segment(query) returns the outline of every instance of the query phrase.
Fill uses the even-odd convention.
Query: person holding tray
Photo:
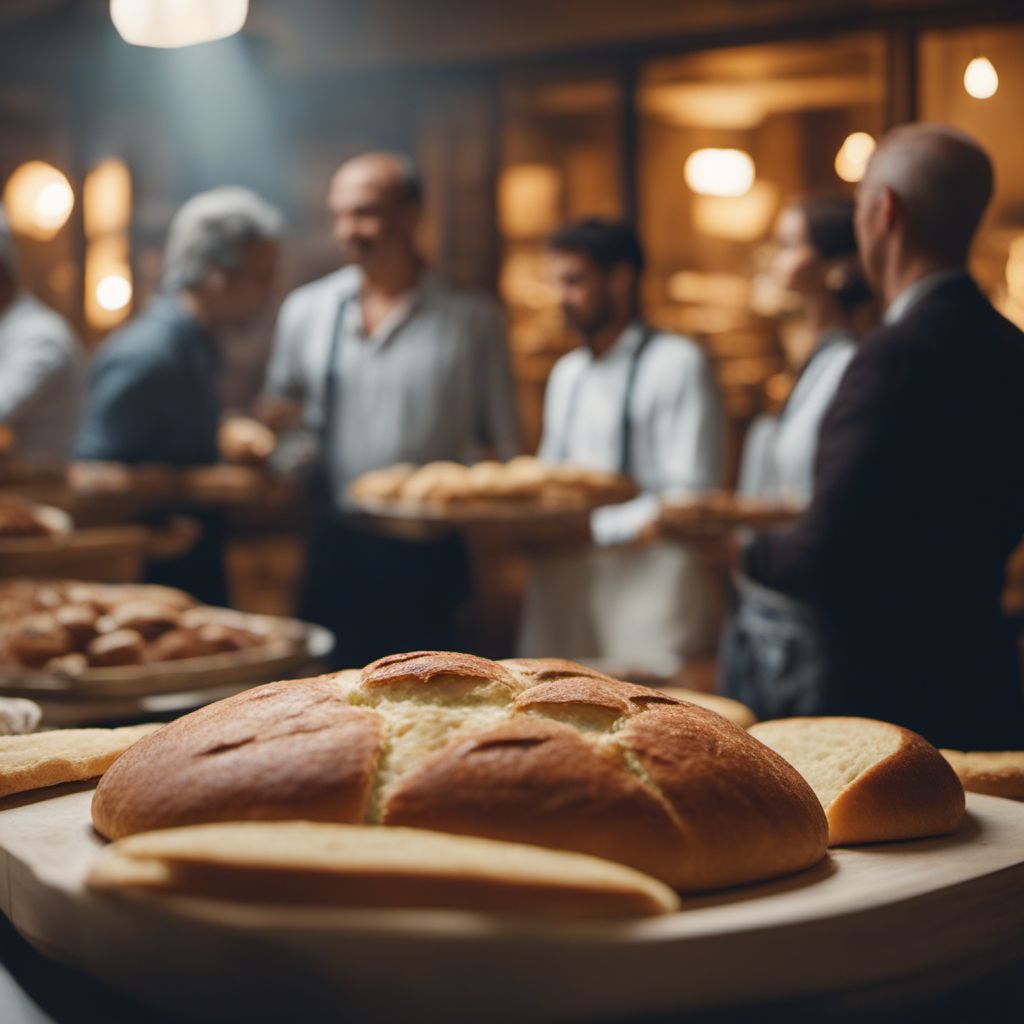
[[[87,410],[76,444],[77,458],[135,464],[154,462],[182,468],[218,462],[217,434],[222,412],[219,394],[220,346],[225,334],[254,320],[270,303],[275,279],[282,220],[279,212],[250,190],[226,186],[194,196],[175,214],[168,232],[162,290],[132,322],[112,334],[98,350],[91,369]],[[228,604],[222,545],[223,524],[213,512],[201,513],[204,534],[197,545],[180,557],[150,564],[146,581],[179,587],[208,604]]]
[[[364,473],[399,463],[474,462],[486,452],[507,459],[519,453],[518,421],[502,311],[489,297],[455,288],[426,266],[415,240],[422,213],[422,186],[416,166],[403,154],[366,153],[341,165],[330,185],[328,204],[346,266],[291,293],[281,308],[266,386],[268,399],[299,403],[305,426],[319,443],[318,474],[313,482],[314,522],[309,539],[300,615],[330,628],[339,637],[333,660],[341,667],[360,665],[397,650],[452,647],[455,612],[470,595],[469,563],[464,543],[457,535],[424,542],[384,537],[365,528],[350,506],[349,486]]]
[[[761,714],[849,714],[887,720],[915,730],[936,745],[967,750],[1012,749],[1024,746],[1024,704],[1015,639],[999,604],[1007,559],[1024,534],[1024,463],[1019,452],[1024,430],[1024,334],[997,313],[966,270],[971,241],[992,194],[993,174],[990,158],[971,137],[944,125],[916,124],[897,128],[881,141],[858,188],[855,221],[859,250],[869,280],[885,307],[884,324],[864,340],[844,376],[822,425],[811,504],[792,528],[758,534],[741,554],[741,569],[756,585],[802,605],[822,637],[820,665],[792,693],[734,693]]]
[[[644,320],[639,306],[639,285],[645,257],[633,227],[623,222],[593,218],[563,227],[548,241],[551,275],[567,324],[580,337],[581,345],[561,358],[552,371],[545,399],[543,436],[538,454],[541,460],[622,472],[633,477],[642,493],[630,502],[595,510],[589,523],[593,546],[585,550],[549,553],[532,561],[519,645],[523,656],[561,656],[577,659],[605,659],[624,667],[672,675],[687,656],[706,653],[716,644],[721,590],[712,570],[682,546],[657,541],[653,534],[660,496],[693,494],[719,487],[722,483],[724,423],[719,392],[706,356],[693,341],[653,327]]]

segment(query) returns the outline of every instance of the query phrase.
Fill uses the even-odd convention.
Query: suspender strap
[[[353,297],[348,296],[339,303],[334,319],[325,369],[325,381],[321,420],[319,425],[320,471],[320,480],[326,494],[330,494],[331,468],[334,464],[333,458],[335,443],[333,426],[336,420],[338,364],[338,359],[345,314]]]
[[[620,447],[617,468],[620,473],[629,475],[632,464],[632,422],[631,411],[638,369],[643,352],[648,346],[657,330],[651,326],[644,323],[642,337],[631,355],[627,376],[621,413],[620,438]],[[569,398],[561,449],[558,456],[558,462],[568,461],[570,454],[570,436],[572,426],[576,418],[580,392],[583,388],[583,380],[588,370],[585,366],[574,382]]]
[[[618,470],[622,475],[629,475],[632,467],[632,440],[633,432],[631,411],[639,366],[642,355],[655,334],[655,328],[645,324],[642,337],[632,355],[629,366],[622,410],[622,418],[620,432],[620,448]]]

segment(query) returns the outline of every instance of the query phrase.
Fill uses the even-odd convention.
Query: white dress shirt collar
[[[923,299],[951,281],[967,276],[967,271],[961,267],[936,271],[921,278],[914,282],[897,295],[887,307],[883,319],[884,324],[894,324],[904,319]]]
[[[439,286],[440,280],[430,269],[424,269],[414,285],[398,300],[393,308],[371,332],[366,333],[361,305],[358,299],[362,287],[363,277],[358,268],[351,267],[352,275],[346,274],[341,283],[342,301],[347,303],[344,313],[344,329],[350,336],[359,338],[377,347],[385,344]]]
[[[644,335],[644,324],[638,319],[630,322],[620,333],[612,344],[600,355],[596,356],[588,346],[582,346],[587,356],[588,362],[612,362],[623,358],[627,359],[632,356],[641,343]]]

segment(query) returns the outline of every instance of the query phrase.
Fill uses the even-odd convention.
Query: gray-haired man
[[[12,237],[2,210],[0,210],[0,424],[13,430],[17,454],[28,461],[63,461],[68,457],[81,410],[85,386],[85,355],[71,328],[63,318],[20,287]]]
[[[78,458],[136,463],[154,462],[180,466],[207,464],[217,461],[216,435],[221,412],[218,391],[218,337],[254,319],[266,306],[272,294],[282,222],[279,213],[252,191],[227,186],[197,195],[182,206],[171,223],[166,245],[163,290],[135,320],[110,336],[99,349],[91,370],[87,413],[75,447]],[[221,604],[225,599],[223,573],[202,571],[200,563],[219,561],[219,549],[196,552],[182,574],[158,580],[189,589],[199,598]],[[209,544],[213,546],[214,523],[208,523]]]

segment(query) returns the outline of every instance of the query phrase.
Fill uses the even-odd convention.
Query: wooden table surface
[[[925,1006],[930,1019],[1011,1020],[1024,964],[1024,805],[970,795],[968,824],[957,837],[836,851],[826,864],[794,878],[686,901],[682,913],[637,922],[548,925],[465,914],[249,907],[204,901],[114,900],[83,891],[81,881],[100,843],[88,824],[89,787],[75,786],[0,804],[0,904],[33,944],[108,981],[175,1020],[294,1019],[456,1021],[706,1020],[792,1020],[906,1019]],[[945,1017],[948,1007],[970,1008],[991,997],[1004,1001],[998,1017]],[[87,982],[100,1002],[110,993]]]

